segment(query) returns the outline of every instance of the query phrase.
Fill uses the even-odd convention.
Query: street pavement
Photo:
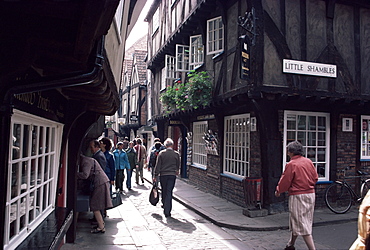
[[[90,234],[91,226],[88,219],[92,217],[91,211],[78,214],[77,237],[74,244],[66,244],[62,246],[61,250],[76,249],[177,249],[283,249],[289,237],[288,224],[289,213],[283,213],[251,218],[243,215],[243,208],[218,197],[202,191],[178,177],[174,191],[174,198],[172,214],[172,218],[165,218],[160,203],[153,207],[148,201],[151,188],[151,180],[149,172],[145,171],[145,184],[134,185],[131,191],[126,190],[122,195],[123,204],[113,209],[108,210],[108,216],[105,220],[106,234]],[[327,209],[315,210],[314,219],[314,227],[348,222],[357,220],[358,213],[356,206],[345,214],[335,214]],[[297,249],[307,249],[301,237],[299,237],[296,244]],[[317,249],[330,249],[324,245],[316,245]],[[244,240],[247,234],[249,240]]]

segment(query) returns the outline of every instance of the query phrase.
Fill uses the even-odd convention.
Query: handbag
[[[91,175],[90,180],[88,188],[88,194],[91,195],[92,195],[93,192],[95,188],[94,180],[95,178],[95,160],[94,162],[94,168],[92,176]]]
[[[106,209],[111,209],[116,207],[122,204],[122,199],[120,193],[116,192],[115,192],[111,194],[111,196],[113,207],[108,208]]]
[[[150,191],[149,201],[153,206],[157,206],[156,205],[159,201],[159,196],[157,184],[156,182],[153,182],[153,186],[151,192]]]

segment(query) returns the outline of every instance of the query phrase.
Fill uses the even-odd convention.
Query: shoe
[[[283,249],[286,250],[295,250],[295,249],[294,245],[290,245],[292,246],[287,246]]]
[[[171,217],[171,214],[165,214],[166,219],[167,218]]]
[[[127,189],[130,191],[133,189],[129,188]]]
[[[94,225],[90,227],[92,228],[90,229],[97,229],[98,227],[98,225]],[[105,223],[102,224],[105,226]]]
[[[142,178],[142,184],[144,184],[144,180]]]
[[[105,233],[105,228],[102,229],[96,228],[92,230],[91,229],[91,233],[96,234],[101,233]]]

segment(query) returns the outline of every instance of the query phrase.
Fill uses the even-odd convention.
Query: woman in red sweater
[[[298,236],[301,235],[309,249],[315,249],[315,247],[312,235],[312,228],[315,200],[315,185],[318,179],[318,174],[311,160],[303,156],[303,147],[301,143],[297,141],[293,141],[287,145],[287,153],[291,160],[286,164],[285,169],[276,188],[275,196],[279,197],[281,193],[288,191],[289,195],[289,208],[290,214],[289,225],[291,232],[291,237],[285,249],[290,250],[295,250],[294,244]]]

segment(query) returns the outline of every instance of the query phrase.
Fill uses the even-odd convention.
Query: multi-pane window
[[[207,21],[207,54],[213,54],[218,53],[223,51],[224,47],[224,29],[222,19],[222,17],[218,17]]]
[[[197,164],[203,166],[204,168],[207,164],[207,152],[206,154],[204,135],[207,132],[208,128],[207,121],[203,121],[199,122],[194,122],[193,125],[193,145],[192,160],[193,164]]]
[[[165,66],[166,70],[165,75],[166,79],[169,79],[174,80],[175,78],[175,57],[167,55],[165,55]]]
[[[370,160],[370,116],[361,116],[361,155],[360,159],[365,160]]]
[[[240,177],[244,177],[249,176],[250,160],[250,114],[239,114],[241,115],[227,116],[224,119],[224,136],[225,140],[224,147],[224,165],[223,169],[225,173],[233,175]]]
[[[196,35],[198,36],[191,36],[190,39],[190,59],[189,64],[190,70],[192,70],[199,66],[203,63],[204,51],[204,47],[202,41],[202,36],[200,35]]]
[[[7,190],[5,220],[5,249],[14,249],[16,245],[29,235],[54,209],[57,178],[59,164],[59,147],[56,145],[61,141],[62,128],[61,124],[44,119],[16,110],[12,118],[10,142],[11,147],[9,154],[8,175],[9,190]]]
[[[183,45],[178,45],[177,43],[176,48],[176,71],[182,71],[186,72],[189,71],[189,46]]]
[[[329,180],[329,163],[330,117],[328,113],[324,113],[295,111],[284,111],[284,148],[283,146],[284,160],[283,165],[284,167],[289,160],[286,150],[286,146],[288,143],[296,140],[303,144],[304,154],[307,158],[311,159],[318,173],[320,180]]]

